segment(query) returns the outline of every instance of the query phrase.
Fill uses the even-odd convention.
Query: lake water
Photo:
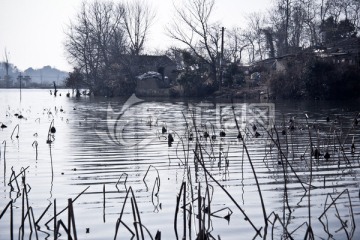
[[[316,239],[360,239],[360,205],[360,178],[359,170],[360,124],[355,124],[354,120],[360,112],[360,102],[318,102],[311,101],[243,102],[215,101],[203,99],[162,99],[122,98],[66,97],[67,90],[59,90],[58,96],[51,95],[49,90],[23,89],[21,95],[18,89],[0,89],[0,122],[8,127],[0,130],[1,151],[0,172],[0,214],[4,213],[0,221],[0,239],[10,239],[10,208],[4,211],[8,203],[12,201],[14,238],[35,239],[54,239],[54,229],[54,200],[57,214],[68,206],[68,199],[73,199],[73,211],[78,239],[114,239],[118,221],[123,208],[123,212],[116,239],[131,239],[131,234],[125,225],[135,233],[134,223],[140,217],[145,239],[155,238],[157,231],[161,231],[161,239],[170,239],[183,238],[185,229],[186,239],[195,239],[201,224],[214,239],[280,239],[290,235],[294,239],[304,239],[309,222]],[[68,209],[56,217],[68,228]],[[186,214],[184,230],[184,194],[180,192],[183,181],[185,185]],[[268,221],[266,234],[260,192]],[[239,140],[234,113],[244,141]],[[60,239],[68,239],[64,229],[60,227]],[[25,215],[28,209],[32,209],[34,218]],[[169,146],[169,132],[175,141]],[[317,159],[311,148],[321,153]],[[127,192],[131,187],[132,191],[124,204]],[[323,156],[326,152],[331,156],[327,161]],[[38,229],[30,228],[38,220]],[[261,236],[256,236],[255,229],[260,229]],[[51,126],[55,126],[56,132],[51,134]],[[22,215],[26,216],[22,229]],[[209,133],[209,138],[204,138],[204,132]],[[198,212],[203,220],[199,224]],[[177,208],[177,196],[181,201]],[[168,131],[162,134],[163,126]],[[226,134],[219,137],[221,130]],[[205,171],[198,158],[204,163]],[[198,201],[199,191],[202,201]],[[140,212],[136,213],[135,204]],[[23,176],[26,184],[24,189]]]

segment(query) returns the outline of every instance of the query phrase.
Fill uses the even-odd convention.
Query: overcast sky
[[[67,63],[65,52],[63,45],[65,35],[64,33],[70,20],[74,18],[83,0],[0,0],[0,61],[4,61],[5,51],[5,47],[9,55],[9,61],[23,71],[30,67],[36,68],[40,68],[47,65],[66,71],[71,71],[72,67]],[[217,0],[214,13],[214,19],[223,23],[224,27],[229,29],[234,26],[242,26],[244,22],[244,16],[249,13],[263,11],[269,6],[271,0]],[[164,33],[165,26],[171,21],[171,17],[173,13],[173,7],[172,0],[145,0],[151,3],[157,14],[155,22],[152,27],[147,46],[150,49],[164,49],[165,47],[173,45],[171,41]],[[112,0],[115,2],[122,0]]]

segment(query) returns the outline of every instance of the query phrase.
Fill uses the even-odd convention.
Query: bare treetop
[[[155,17],[155,13],[150,5],[146,2],[142,0],[138,0],[134,1],[128,1],[125,5],[124,23],[124,27],[128,35],[130,43],[132,54],[136,55],[140,54],[144,47],[145,39],[147,37],[150,28],[153,22]]]

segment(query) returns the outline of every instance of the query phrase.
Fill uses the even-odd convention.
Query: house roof
[[[176,66],[176,65],[170,58],[165,55],[159,55],[161,56],[153,55],[122,55],[122,59],[127,62],[132,63],[133,63],[139,66],[142,65],[146,66],[147,65],[167,66]]]
[[[328,45],[326,50],[330,53],[344,53],[355,54],[359,54],[360,50],[360,38],[356,37],[351,37],[329,44]]]

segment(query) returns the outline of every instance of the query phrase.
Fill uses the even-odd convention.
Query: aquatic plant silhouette
[[[5,140],[1,143],[4,145],[3,156],[3,164],[4,172],[3,176],[4,180],[4,187],[6,184],[6,140]],[[1,160],[1,146],[0,148],[0,162]]]
[[[19,124],[17,124],[14,128],[10,138],[11,138],[11,141],[14,134],[15,130],[17,130],[16,138],[19,138]]]
[[[52,120],[49,127],[47,138],[46,142],[47,144],[51,144],[55,139],[54,134],[56,133],[56,129],[54,125],[54,119],[52,119]]]
[[[36,154],[35,157],[36,155],[35,159],[38,160],[38,142],[35,140],[32,144],[33,147],[35,147],[35,152]]]
[[[336,129],[333,121],[325,122],[324,117],[319,122],[308,120],[308,129],[297,122],[304,119],[291,119],[290,123],[282,126],[278,130],[275,125],[270,130],[256,123],[256,133],[251,125],[231,131],[227,129],[225,135],[216,138],[212,137],[226,130],[212,126],[207,128],[200,124],[189,124],[185,117],[186,126],[176,131],[170,126],[158,142],[159,146],[167,150],[169,158],[169,167],[177,166],[181,179],[176,186],[177,197],[170,209],[174,212],[174,230],[178,238],[193,239],[214,239],[213,232],[216,226],[212,226],[215,218],[230,222],[239,212],[248,224],[252,222],[254,227],[245,224],[245,228],[259,237],[266,237],[276,239],[282,236],[288,239],[295,239],[301,234],[309,239],[315,237],[314,220],[318,217],[311,207],[314,203],[314,189],[328,188],[331,176],[317,176],[318,167],[339,169],[339,173],[346,170],[356,168],[359,160],[357,152],[357,136],[354,128],[346,126],[343,130],[339,118]],[[101,182],[102,189],[96,193],[103,212],[103,222],[113,206],[110,204],[110,194],[116,194],[122,202],[127,201],[127,205],[123,209],[123,217],[117,219],[115,237],[120,237],[123,229],[139,239],[146,239],[148,234],[150,239],[161,239],[161,231],[154,229],[149,230],[142,223],[148,209],[141,211],[139,203],[143,196],[134,196],[138,191],[131,188],[134,183],[133,171],[116,170],[115,176],[110,184]],[[252,185],[259,184],[258,192],[267,193],[262,182],[254,183],[255,175],[262,177],[258,166],[264,167],[265,171],[269,170],[269,180],[277,174],[282,198],[282,210],[273,211],[263,219],[268,223],[263,223],[250,213],[242,195],[243,204],[241,206],[240,193],[236,187],[227,188],[226,171],[234,164],[233,159],[238,161],[239,184],[244,181],[244,171],[250,170]],[[25,167],[17,174],[13,168],[9,181],[10,194],[16,193],[23,203],[24,214],[16,215],[14,219],[21,219],[20,231],[32,229],[35,235],[35,228],[42,226],[42,220],[47,216],[54,217],[48,222],[55,225],[47,230],[54,230],[54,237],[68,237],[75,238],[77,227],[71,218],[67,221],[61,218],[54,199],[47,205],[40,207],[41,211],[35,211],[35,206],[27,206],[27,193],[32,188],[26,183],[21,185],[19,179],[25,175]],[[341,227],[338,231],[350,240],[353,233],[351,217],[355,217],[348,200],[343,204],[345,193],[340,197],[330,195],[324,203],[324,214],[318,219],[324,222],[324,230],[330,237],[333,230],[328,228],[328,218],[337,220]],[[158,198],[163,192],[162,166],[145,163],[137,173],[143,180],[147,194],[145,201],[161,209]],[[299,218],[292,213],[292,208],[303,207],[308,211],[305,223],[298,225]],[[219,193],[225,195],[224,207],[214,204],[213,196]],[[0,214],[0,219],[13,208],[12,202],[2,204],[5,209]],[[340,212],[341,208],[349,209],[349,216],[330,214],[330,210]],[[75,221],[74,212],[76,207],[71,200],[66,208]],[[166,142],[168,134],[173,135],[172,148],[166,148]],[[156,125],[157,119],[151,117],[151,126],[160,133],[160,127]],[[288,202],[289,196],[300,199],[298,205],[293,206],[294,202]],[[297,194],[293,195],[293,188],[288,183],[300,185]],[[313,179],[309,179],[309,175],[302,176],[298,171],[309,173],[314,170]],[[266,214],[273,208],[264,198]],[[124,220],[125,214],[130,214],[133,218],[130,224]],[[230,146],[238,149],[235,156],[228,150]],[[255,173],[246,159],[250,157],[254,164]],[[38,155],[37,140],[31,144]],[[209,135],[210,141],[203,141],[205,132]],[[301,135],[301,145],[293,139]],[[257,131],[260,135],[257,142],[252,143],[256,136]],[[48,116],[56,119],[59,113],[55,113]],[[57,132],[49,127],[48,133],[53,134]],[[129,195],[126,201],[123,197],[124,191]],[[263,155],[253,159],[253,153]],[[54,148],[50,143],[50,156]],[[54,206],[54,213],[50,213],[50,208]],[[295,228],[292,219],[297,219]],[[53,119],[50,125],[55,128]],[[236,140],[229,144],[227,140]],[[14,209],[17,213],[23,209]],[[248,215],[242,215],[241,209]],[[260,140],[267,143],[260,145]],[[249,149],[247,153],[243,144]],[[150,235],[156,232],[155,238]],[[16,136],[16,128],[12,133]],[[118,190],[112,191],[112,186]],[[338,167],[334,163],[339,161]],[[356,127],[355,120],[352,124]],[[296,126],[292,131],[291,126]],[[351,129],[346,133],[345,129]],[[255,143],[257,148],[253,149]],[[140,185],[143,186],[140,178]]]
[[[7,126],[1,122],[0,128],[3,130],[5,128],[7,128]]]
[[[10,210],[10,230],[9,228],[10,235],[10,239],[13,240],[14,238],[13,228],[14,223],[13,210],[13,200],[10,200],[8,204],[4,207],[3,211],[0,214],[0,221],[1,219],[7,211],[9,208]]]

